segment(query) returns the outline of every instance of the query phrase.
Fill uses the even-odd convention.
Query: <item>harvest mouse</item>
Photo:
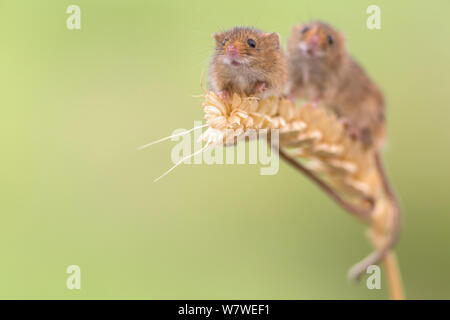
[[[213,36],[216,41],[216,48],[211,60],[209,72],[209,85],[211,90],[218,94],[223,100],[228,100],[233,93],[264,98],[271,96],[279,96],[285,93],[288,76],[287,65],[287,60],[283,51],[280,46],[279,35],[276,33],[266,33],[256,29],[247,27],[236,27],[227,31],[216,33]]]
[[[328,24],[318,21],[294,26],[288,42],[289,86],[290,95],[294,98],[300,97],[315,101],[320,101],[328,108],[335,112],[338,117],[342,119],[352,136],[360,139],[365,147],[373,147],[378,148],[382,146],[385,136],[385,126],[384,119],[385,107],[383,95],[377,86],[368,76],[363,69],[350,55],[347,51],[344,36]]]
[[[378,87],[369,77],[364,70],[351,56],[347,50],[344,36],[328,24],[318,21],[294,26],[288,42],[289,88],[289,95],[293,98],[305,98],[310,100],[322,102],[325,107],[333,111],[343,122],[351,136],[362,142],[364,147],[374,151],[375,162],[386,194],[393,204],[394,209],[392,215],[392,231],[384,245],[350,270],[350,278],[354,279],[359,277],[370,265],[378,263],[390,250],[397,243],[400,227],[400,209],[397,198],[386,175],[381,158],[380,151],[385,139],[385,104],[383,95]]]

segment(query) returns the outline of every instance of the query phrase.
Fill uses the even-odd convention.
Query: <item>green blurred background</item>
[[[284,45],[293,24],[311,19],[322,19],[335,25],[347,35],[350,50],[382,87],[388,99],[389,144],[384,151],[388,170],[401,198],[405,215],[404,230],[397,250],[408,298],[450,298],[450,199],[449,192],[450,44],[449,1],[245,1],[75,1],[36,1],[0,0],[1,167],[0,280],[0,298],[239,299],[302,299],[306,298],[371,299],[387,298],[387,290],[368,290],[364,282],[355,286],[346,281],[347,268],[371,251],[364,234],[366,228],[334,204],[315,186],[285,163],[281,163],[279,174],[261,177],[258,165],[184,165],[156,184],[153,180],[171,166],[170,151],[176,143],[169,141],[140,152],[135,147],[171,133],[175,128],[191,128],[194,120],[202,120],[201,101],[191,96],[200,93],[200,77],[213,50],[212,32],[237,25],[253,25],[265,30],[279,32]],[[371,3],[381,6],[382,30],[369,31],[366,27],[366,9]],[[72,3],[81,7],[81,30],[70,31],[66,27],[66,9]],[[72,264],[81,266],[81,290],[66,289],[66,267]]]

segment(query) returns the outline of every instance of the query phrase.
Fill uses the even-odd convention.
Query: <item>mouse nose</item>
[[[318,35],[316,34],[312,34],[314,35],[310,36],[307,42],[310,49],[317,49],[315,48],[319,47],[320,41],[320,39]]]
[[[228,55],[231,57],[235,58],[239,56],[239,52],[238,47],[233,44],[229,44],[231,45],[228,45],[226,50]]]

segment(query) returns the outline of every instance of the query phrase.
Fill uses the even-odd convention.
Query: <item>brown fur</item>
[[[385,124],[384,119],[385,107],[383,95],[376,85],[367,75],[363,69],[347,52],[344,36],[327,24],[320,22],[313,22],[302,25],[294,26],[291,36],[288,41],[289,89],[291,96],[320,101],[332,110],[356,131],[366,147],[381,148],[385,135]],[[314,34],[318,35],[320,39],[319,47],[323,54],[322,56],[309,56],[300,50],[299,45],[301,41],[306,41]],[[328,43],[327,37],[332,36],[333,44]],[[302,32],[306,26],[309,30]]]
[[[209,74],[209,85],[211,90],[217,93],[226,91],[229,94],[235,93],[264,98],[270,96],[278,96],[285,93],[288,76],[287,67],[287,61],[284,53],[280,46],[278,33],[266,33],[252,28],[242,27],[236,27],[228,31],[214,34],[216,42],[216,48],[211,60]],[[231,43],[238,48],[240,57],[246,61],[237,67],[226,63],[226,49]],[[257,43],[255,48],[250,47],[247,42],[250,37]],[[264,85],[264,91],[258,90]]]

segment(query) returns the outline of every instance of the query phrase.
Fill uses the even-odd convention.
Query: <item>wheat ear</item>
[[[352,140],[346,132],[342,122],[324,108],[307,105],[298,108],[289,100],[278,97],[272,97],[261,100],[253,97],[242,97],[234,94],[229,102],[224,102],[213,92],[205,93],[203,108],[208,128],[200,137],[209,144],[224,143],[240,137],[250,130],[279,129],[279,138],[280,156],[306,174],[346,210],[356,215],[371,226],[370,238],[376,249],[382,248],[393,232],[393,205],[384,192],[382,178],[377,167],[375,151],[364,147],[360,142]],[[398,299],[403,295],[396,263],[393,263],[393,252],[388,252],[382,255],[388,272],[388,278],[393,298]],[[366,267],[366,263],[377,262],[377,256],[371,255],[353,268],[352,278],[358,278]],[[305,165],[298,160],[306,161]]]

